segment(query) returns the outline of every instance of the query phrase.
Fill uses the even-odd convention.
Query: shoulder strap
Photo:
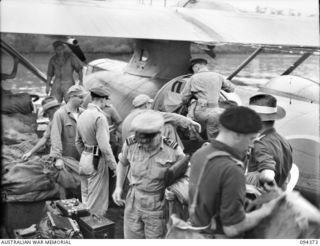
[[[248,169],[251,158],[253,154],[253,148],[255,147],[251,146],[250,146],[245,156],[244,160],[244,164],[245,174],[248,173]],[[257,142],[259,141],[267,135],[263,134],[261,135],[260,135],[253,140],[253,145],[256,141]]]
[[[254,142],[256,141],[260,141],[260,140],[267,135],[263,134],[261,135],[259,135],[256,139],[255,137]]]
[[[137,142],[134,135],[131,136],[126,139],[126,142],[128,146],[129,146]]]
[[[175,141],[169,138],[163,138],[163,142],[168,146],[174,149],[176,149],[178,147],[178,143]]]
[[[217,157],[224,156],[226,156],[235,161],[236,165],[243,167],[243,163],[241,161],[234,158],[228,153],[224,151],[214,151],[213,153],[209,154],[206,158],[204,163],[201,169],[198,179],[195,192],[193,198],[190,208],[190,216],[192,216],[194,214],[196,205],[197,198],[198,196],[200,183],[206,167],[208,165],[209,161]]]

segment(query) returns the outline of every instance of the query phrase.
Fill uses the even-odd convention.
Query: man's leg
[[[80,174],[81,188],[81,197],[82,203],[86,204],[88,199],[88,182],[86,177],[85,176],[81,176]]]
[[[94,172],[91,176],[88,177],[88,199],[87,203],[90,210],[91,210],[96,214],[100,216],[102,216],[106,213],[108,209],[109,199],[109,170],[105,163],[104,158],[100,158],[98,168],[98,170]]]
[[[145,233],[145,237],[148,239],[160,239],[165,237],[166,230],[165,211],[165,202],[161,195],[160,194],[158,195],[150,195],[143,197],[146,199],[142,199],[142,205],[147,205],[147,209],[144,210],[143,213],[142,219],[144,223],[145,227],[144,229]]]
[[[131,188],[128,193],[125,206],[124,217],[124,238],[127,239],[143,239],[145,238],[144,227],[141,216],[141,212],[136,208],[135,204],[135,200],[132,193],[132,192]]]
[[[161,239],[165,237],[166,229],[166,222],[165,220],[164,211],[153,211],[149,212],[145,212],[142,217],[145,225],[144,231],[145,229],[145,235],[146,239]]]
[[[206,124],[207,134],[208,140],[212,140],[216,138],[219,132],[219,119],[220,115],[223,111],[223,109],[219,108],[208,108],[206,111],[206,115],[207,119]]]

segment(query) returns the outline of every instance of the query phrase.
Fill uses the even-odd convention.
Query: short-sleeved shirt
[[[249,172],[259,171],[260,172],[266,169],[273,170],[275,173],[275,181],[280,188],[284,183],[288,176],[293,163],[292,154],[292,149],[288,141],[278,134],[274,128],[270,128],[260,134],[260,138],[254,142],[254,147],[251,153],[248,169]]]
[[[67,82],[71,84],[74,84],[73,72],[75,71],[79,72],[82,68],[83,66],[81,62],[76,56],[69,52],[64,52],[64,58],[62,62],[59,60],[57,55],[54,55],[50,60],[48,65],[47,76],[50,77],[55,77],[54,80],[56,82]]]
[[[145,150],[137,143],[133,143],[128,145],[127,142],[124,143],[122,151],[119,157],[119,161],[122,165],[126,166],[130,165],[130,168],[128,176],[129,181],[131,186],[135,186],[138,190],[149,192],[159,192],[163,191],[165,187],[164,180],[165,170],[178,160],[184,157],[184,154],[180,146],[175,147],[171,147],[164,143],[164,139],[159,147],[155,150],[151,152]],[[135,139],[132,135],[131,139]]]
[[[220,95],[220,90],[223,89],[227,91],[234,91],[233,87],[229,81],[225,80],[223,76],[217,73],[209,71],[201,71],[193,75],[187,83],[182,93],[183,98],[189,98],[193,93],[198,100],[206,101],[207,103],[214,104],[218,107],[218,102]]]
[[[204,171],[204,173],[200,182],[198,197],[194,214],[191,219],[192,225],[199,227],[209,225],[213,217],[215,219],[217,227],[215,233],[224,234],[222,226],[230,226],[241,222],[245,217],[244,205],[245,199],[245,184],[244,169],[235,162],[232,158],[225,156],[219,156],[209,161]],[[198,178],[200,178],[194,175],[206,160],[207,156],[215,151],[224,151],[228,153],[234,158],[238,160],[240,159],[240,155],[236,150],[225,144],[216,140],[212,140],[211,144],[201,148],[195,152],[191,159],[190,183],[189,190],[189,198],[192,202],[196,187],[192,184],[197,184]]]

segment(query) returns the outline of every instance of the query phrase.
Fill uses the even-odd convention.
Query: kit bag
[[[169,218],[168,229],[166,236],[167,239],[202,239],[209,238],[203,232],[211,227],[212,221],[209,225],[202,227],[193,227],[189,221],[183,221],[174,214]],[[200,173],[196,187],[195,193],[190,207],[190,218],[194,215],[197,199],[199,192],[200,180],[201,182],[206,167],[210,160],[219,156],[230,156],[229,154],[223,151],[217,151],[208,156],[201,169]]]

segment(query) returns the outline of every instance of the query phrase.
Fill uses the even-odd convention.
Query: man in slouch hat
[[[22,160],[26,160],[35,153],[48,142],[49,142],[52,124],[53,117],[55,112],[59,109],[60,105],[60,104],[56,99],[55,97],[49,96],[45,98],[42,101],[43,115],[44,116],[49,118],[49,123],[42,137],[33,148],[22,156]]]
[[[79,169],[81,181],[81,190],[82,202],[92,211],[99,216],[103,216],[107,212],[109,201],[109,171],[108,167],[115,172],[116,168],[116,163],[110,144],[110,139],[109,128],[106,116],[102,110],[107,102],[110,94],[106,88],[101,86],[97,87],[94,87],[89,90],[92,98],[92,102],[88,104],[87,109],[79,116],[77,127],[76,146],[81,156],[79,164]]]
[[[260,115],[262,122],[262,130],[258,138],[254,141],[254,145],[251,151],[248,167],[248,172],[247,179],[248,183],[259,186],[260,183],[275,181],[280,188],[286,189],[287,181],[293,161],[292,156],[292,149],[287,140],[278,133],[274,127],[275,120],[279,120],[285,117],[286,113],[282,107],[277,105],[277,100],[274,96],[266,94],[259,94],[250,98],[249,103],[249,107],[255,111]]]

